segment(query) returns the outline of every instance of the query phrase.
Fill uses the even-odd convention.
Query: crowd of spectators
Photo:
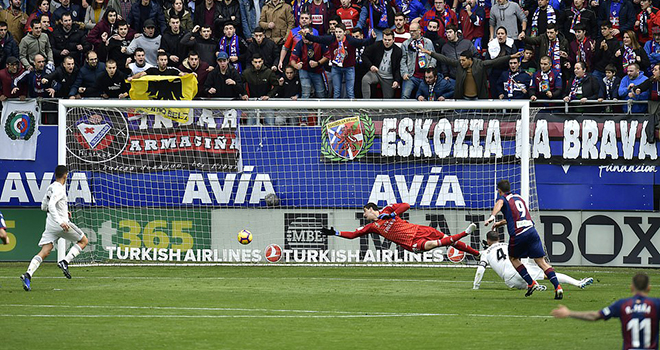
[[[660,65],[660,15],[657,0],[523,0],[519,2],[503,0],[372,0],[2,0],[5,6],[0,12],[0,98],[127,98],[131,80],[146,75],[179,75],[195,73],[198,81],[197,98],[269,99],[274,98],[393,98],[426,100],[463,99],[513,99],[581,101],[634,100],[659,100]],[[646,104],[633,105],[632,112],[647,112]]]

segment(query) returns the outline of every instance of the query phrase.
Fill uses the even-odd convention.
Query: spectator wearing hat
[[[204,91],[208,97],[221,98],[230,98],[247,100],[248,97],[244,87],[243,81],[240,74],[229,63],[229,55],[225,52],[219,52],[217,56],[217,61],[218,67],[209,73],[204,85]]]
[[[144,49],[146,56],[146,62],[154,66],[157,66],[157,54],[160,47],[161,39],[161,35],[156,35],[155,21],[149,19],[144,22],[143,31],[143,35],[137,38],[133,39],[127,49],[127,54],[133,54],[138,47]]]
[[[0,88],[2,89],[0,92],[0,101],[4,101],[8,98],[19,98],[23,101],[27,95],[27,82],[24,81],[23,77],[28,75],[29,71],[24,69],[16,57],[11,56],[7,58],[6,64],[6,68],[0,70]],[[18,82],[18,84],[14,86],[14,82]]]

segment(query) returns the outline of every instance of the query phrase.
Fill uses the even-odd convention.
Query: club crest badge
[[[360,158],[364,156],[373,144],[375,130],[373,122],[366,114],[362,113],[354,116],[341,119],[335,121],[331,121],[332,117],[329,117],[323,121],[322,128],[322,148],[321,152],[325,158],[335,161],[348,161]]]

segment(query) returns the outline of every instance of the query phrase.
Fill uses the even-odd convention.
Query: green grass
[[[507,289],[492,270],[487,270],[480,290],[471,290],[474,269],[382,267],[293,267],[271,266],[239,267],[235,266],[207,267],[71,267],[73,279],[66,280],[54,264],[43,264],[33,279],[33,290],[29,293],[22,290],[18,277],[28,264],[3,263],[0,279],[0,323],[3,349],[367,349],[575,349],[579,348],[614,349],[621,347],[619,320],[592,323],[575,320],[559,320],[548,317],[550,310],[557,305],[549,281],[543,281],[550,289],[525,299],[523,291]],[[627,269],[560,268],[556,269],[578,278],[593,276],[598,282],[584,290],[566,285],[563,303],[576,310],[597,310],[619,298],[629,296],[630,280],[635,271]]]

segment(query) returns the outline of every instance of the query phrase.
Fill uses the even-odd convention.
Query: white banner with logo
[[[27,101],[3,101],[0,137],[0,159],[11,160],[35,160],[36,156],[39,120],[40,115],[37,111],[37,105],[36,100],[31,100]]]

